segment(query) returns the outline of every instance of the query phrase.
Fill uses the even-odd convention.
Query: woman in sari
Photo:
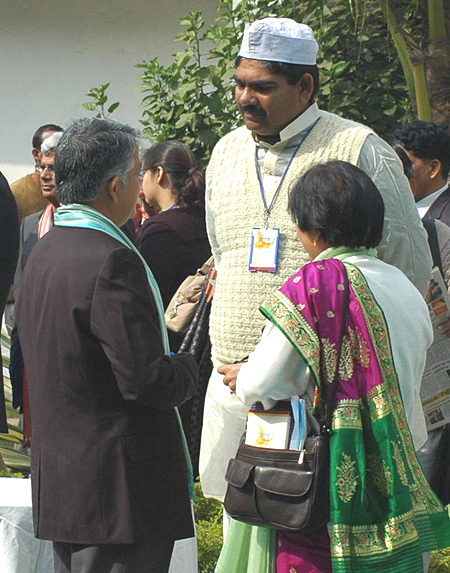
[[[313,167],[294,186],[290,195],[289,208],[298,226],[298,236],[313,261],[304,266],[260,307],[268,322],[260,342],[245,364],[220,367],[225,383],[248,405],[260,400],[266,410],[295,394],[304,397],[311,413],[315,414],[315,391],[321,370],[326,381],[331,382],[336,368],[341,320],[344,310],[345,272],[349,280],[349,295],[330,442],[330,520],[328,528],[291,533],[249,526],[232,520],[216,572],[328,573],[401,572],[419,573],[424,570],[422,553],[450,545],[450,519],[424,477],[414,452],[426,441],[425,422],[419,396],[426,351],[432,340],[432,330],[426,305],[418,291],[398,269],[379,260],[375,248],[381,239],[384,210],[382,198],[372,181],[359,169],[347,163],[334,161]]]

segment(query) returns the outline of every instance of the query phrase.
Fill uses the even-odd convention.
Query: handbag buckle
[[[175,318],[177,315],[177,311],[178,307],[180,304],[180,302],[176,301],[169,314],[171,319]]]

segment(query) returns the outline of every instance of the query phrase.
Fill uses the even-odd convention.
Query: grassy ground
[[[28,453],[21,448],[23,437],[23,433],[21,427],[22,421],[22,417],[20,413],[12,408],[12,392],[9,377],[9,348],[10,344],[9,337],[2,326],[1,337],[1,346],[3,365],[3,377],[9,434],[0,434],[0,452],[7,467],[12,471],[28,474],[30,469],[30,459]]]

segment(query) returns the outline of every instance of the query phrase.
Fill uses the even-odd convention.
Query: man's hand
[[[224,376],[223,383],[229,387],[231,393],[235,393],[236,389],[236,382],[237,376],[242,365],[242,363],[237,363],[235,364],[226,365],[218,367],[218,373],[223,374]]]

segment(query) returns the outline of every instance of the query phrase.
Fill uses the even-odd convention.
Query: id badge
[[[271,228],[263,229],[259,227],[253,227],[252,232],[249,265],[248,269],[252,272],[260,271],[271,272],[276,272],[277,268],[277,262],[280,234],[280,229],[275,227]]]

